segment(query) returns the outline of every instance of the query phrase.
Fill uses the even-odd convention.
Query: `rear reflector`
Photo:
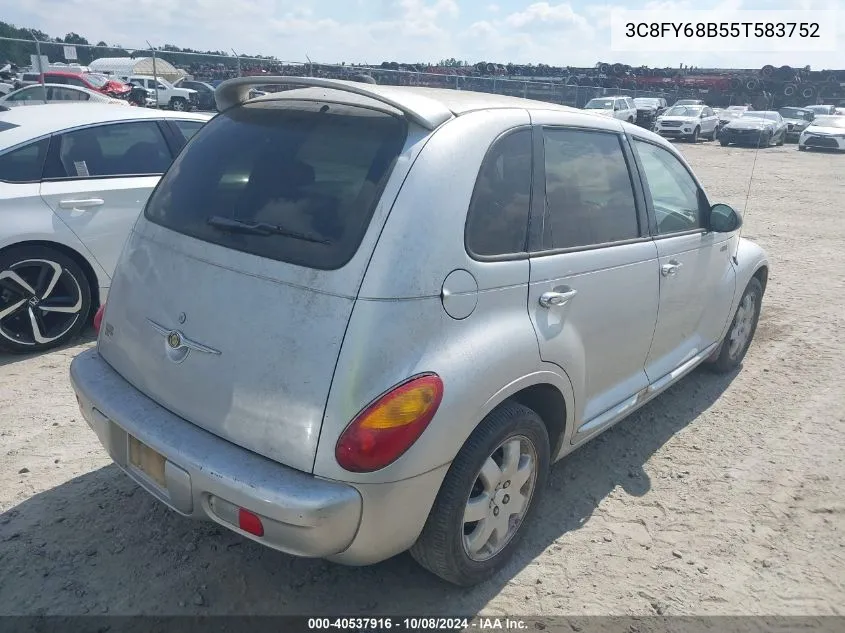
[[[105,304],[102,304],[97,310],[94,317],[93,324],[95,330],[98,334],[100,329],[104,311],[105,307]]]
[[[253,535],[261,537],[264,535],[264,528],[259,516],[249,511],[239,507],[238,514],[238,522],[239,528]]]

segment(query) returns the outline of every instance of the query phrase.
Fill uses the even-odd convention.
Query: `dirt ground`
[[[773,267],[758,332],[741,371],[724,378],[699,370],[627,420],[555,466],[539,512],[515,560],[491,582],[472,590],[458,590],[421,571],[406,554],[370,568],[347,568],[316,560],[297,559],[263,548],[218,527],[181,518],[151,498],[112,465],[79,414],[66,376],[70,359],[92,341],[37,357],[0,357],[0,614],[206,614],[435,613],[447,615],[728,614],[801,615],[845,614],[845,211],[845,156],[799,152],[790,145],[759,151],[747,208],[745,234],[768,249]],[[744,209],[755,151],[706,143],[681,146],[714,198]]]

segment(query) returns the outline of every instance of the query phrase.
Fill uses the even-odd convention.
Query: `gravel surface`
[[[73,347],[34,357],[0,357],[0,614],[189,614],[340,613],[541,614],[845,614],[845,367],[845,213],[845,156],[798,152],[793,145],[759,151],[748,203],[745,234],[768,249],[773,267],[758,332],[741,371],[723,378],[699,369],[655,401],[555,466],[539,512],[512,564],[489,583],[471,590],[456,589],[419,570],[406,554],[370,568],[347,568],[316,560],[296,559],[264,548],[216,526],[184,519],[152,499],[112,465],[79,414],[66,376],[71,357],[91,345],[91,337]],[[744,209],[755,151],[704,143],[681,146],[714,198]]]

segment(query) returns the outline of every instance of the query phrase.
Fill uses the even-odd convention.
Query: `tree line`
[[[0,39],[0,66],[6,63],[11,63],[21,66],[29,66],[30,56],[37,53],[33,35],[40,41],[41,55],[46,55],[51,62],[65,61],[63,45],[76,45],[77,63],[86,65],[95,59],[103,57],[129,57],[131,53],[118,43],[108,44],[104,41],[95,42],[96,48],[87,48],[92,43],[75,32],[68,33],[63,37],[53,37],[39,30],[20,27],[0,21],[0,38],[12,38],[28,40],[28,42],[19,42]],[[175,66],[187,66],[193,64],[212,64],[223,63],[228,66],[236,66],[236,61],[234,55],[221,51],[203,51],[166,44],[155,49],[158,54]],[[149,49],[138,49],[134,56],[149,56]],[[256,59],[276,61],[274,57],[262,56],[249,56]]]

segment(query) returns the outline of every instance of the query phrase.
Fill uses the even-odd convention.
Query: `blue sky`
[[[147,39],[156,46],[167,43],[201,49],[221,49],[276,56],[289,61],[305,61],[306,55],[315,61],[330,62],[435,61],[451,57],[463,60],[586,66],[602,61],[672,67],[682,63],[705,66],[759,67],[765,64],[803,66],[808,64],[816,68],[845,67],[845,18],[838,25],[840,46],[838,53],[721,53],[717,51],[693,53],[614,53],[610,51],[609,18],[612,8],[644,9],[659,8],[669,21],[675,10],[711,10],[715,21],[729,9],[837,9],[842,0],[714,0],[637,2],[627,0],[548,2],[528,0],[57,0],[14,0],[4,5],[3,20],[61,36],[72,30],[92,40],[141,47]]]

